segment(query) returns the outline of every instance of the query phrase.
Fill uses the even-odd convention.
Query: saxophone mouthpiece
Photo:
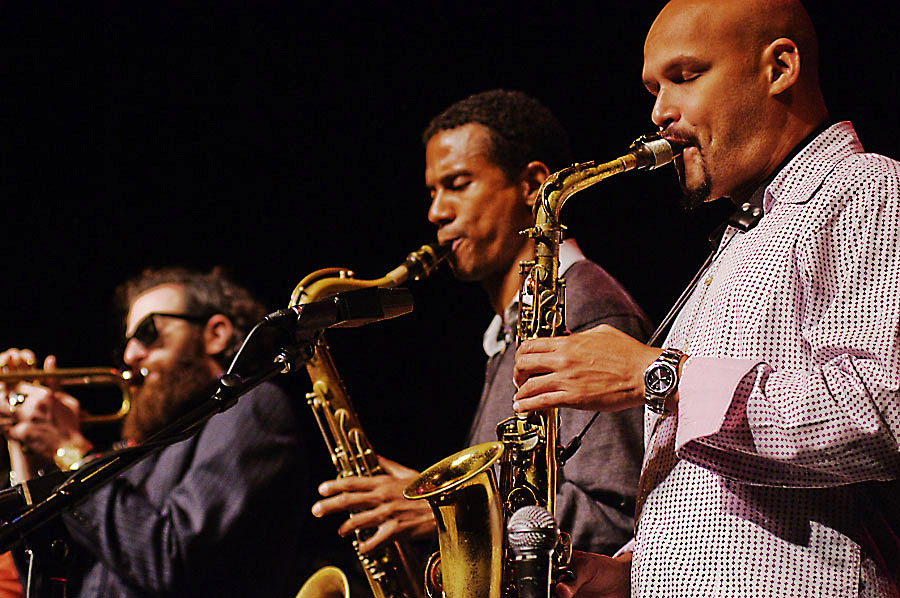
[[[638,169],[654,169],[672,162],[674,158],[680,155],[683,147],[680,145],[663,138],[659,133],[652,133],[654,134],[644,135],[633,142],[630,149],[632,154],[638,159]]]
[[[410,277],[414,280],[419,280],[431,274],[436,267],[444,260],[448,258],[452,252],[452,246],[450,243],[440,244],[436,242],[424,245],[420,249],[409,254],[407,257],[405,265],[409,271]]]

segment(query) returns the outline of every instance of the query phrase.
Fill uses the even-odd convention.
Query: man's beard
[[[689,131],[663,130],[662,134],[667,137],[674,137],[679,145],[684,146],[681,155],[675,163],[679,173],[679,181],[682,192],[681,205],[684,210],[691,211],[697,208],[710,199],[712,186],[711,179],[706,163],[702,147],[696,135]],[[700,156],[699,165],[702,172],[702,180],[699,185],[692,189],[688,189],[686,185],[687,169],[684,157],[684,150],[692,146]]]
[[[704,161],[702,152],[700,152],[701,161],[699,163],[702,170],[703,177],[700,184],[692,189],[687,189],[684,180],[686,177],[686,173],[682,174],[682,179],[681,184],[682,192],[681,205],[684,210],[691,211],[699,207],[710,199],[711,195],[711,178]],[[682,166],[682,172],[686,170],[686,166]]]
[[[146,381],[132,396],[132,403],[130,411],[123,421],[122,440],[143,441],[165,427],[187,411],[191,403],[205,390],[213,385],[214,379],[203,362],[205,357],[204,348],[201,337],[190,339],[176,362],[171,367],[155,369],[159,374],[158,379]]]

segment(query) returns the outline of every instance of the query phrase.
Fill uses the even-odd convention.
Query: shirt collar
[[[802,150],[824,131],[829,128],[827,121],[819,125],[808,135],[794,147],[782,161],[768,176],[758,187],[747,202],[754,208],[763,208],[766,190],[775,178],[791,161]]]
[[[778,201],[798,204],[807,202],[839,162],[850,155],[864,151],[850,122],[846,121],[834,124],[823,131],[808,143],[797,145],[801,148],[785,167],[780,169],[775,177],[765,190],[763,202],[764,212],[768,213]]]
[[[483,347],[486,355],[490,357],[505,350],[507,346],[514,341],[518,314],[518,293],[504,311],[503,316],[495,315],[485,332],[483,336]],[[574,239],[565,239],[559,249],[560,260],[559,271],[561,276],[565,274],[571,266],[578,262],[586,259]]]

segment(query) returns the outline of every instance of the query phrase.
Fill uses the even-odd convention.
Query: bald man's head
[[[658,15],[653,27],[670,18],[688,14],[694,15],[698,24],[703,24],[706,29],[705,34],[723,36],[749,54],[755,54],[777,38],[789,38],[795,42],[803,58],[803,76],[818,79],[819,51],[817,36],[808,14],[803,5],[797,0],[671,0]]]
[[[645,43],[644,84],[657,98],[651,118],[669,137],[688,146],[677,165],[682,184],[691,205],[725,195],[740,201],[773,171],[792,148],[827,117],[818,82],[818,48],[815,32],[803,5],[793,0],[673,0],[666,5],[652,25]]]

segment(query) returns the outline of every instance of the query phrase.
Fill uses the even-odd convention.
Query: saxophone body
[[[440,552],[440,574],[426,569],[426,593],[434,598],[441,594],[447,598],[514,598],[516,593],[511,554],[506,542],[505,526],[510,516],[522,506],[538,505],[554,516],[559,447],[559,415],[557,408],[514,415],[497,424],[498,442],[480,444],[460,452],[427,469],[403,492],[408,499],[428,499],[438,521]],[[559,220],[559,214],[566,200],[577,192],[613,175],[633,169],[655,168],[672,161],[677,151],[669,142],[656,135],[641,137],[633,143],[627,154],[609,162],[576,164],[550,175],[538,190],[533,212],[535,226],[522,232],[534,241],[534,259],[520,264],[521,281],[517,342],[538,337],[551,337],[565,332],[565,282],[559,275],[559,249],[564,229]],[[568,535],[562,533],[553,554],[552,577],[557,580],[567,564],[571,553]],[[479,534],[491,543],[470,541],[470,537]],[[477,481],[480,492],[473,492],[468,488]],[[499,479],[494,480],[494,465],[499,468]]]
[[[338,373],[323,335],[320,335],[306,364],[313,387],[307,398],[339,478],[354,476],[371,476],[384,474],[375,453],[360,423],[348,393]],[[434,244],[425,246],[409,255],[404,263],[381,278],[372,280],[355,279],[351,271],[339,268],[322,269],[312,273],[300,281],[292,294],[291,306],[322,299],[339,292],[373,287],[390,288],[400,285],[409,279],[417,280],[428,276],[450,252],[449,248]],[[368,553],[361,553],[358,549],[359,542],[367,538],[364,532],[358,532],[352,542],[375,598],[418,598],[422,596],[420,569],[411,549],[403,542],[398,541]],[[332,588],[346,587],[346,580],[338,581],[343,573],[331,566],[329,575],[315,575],[303,586],[304,598],[318,598],[333,595]]]

